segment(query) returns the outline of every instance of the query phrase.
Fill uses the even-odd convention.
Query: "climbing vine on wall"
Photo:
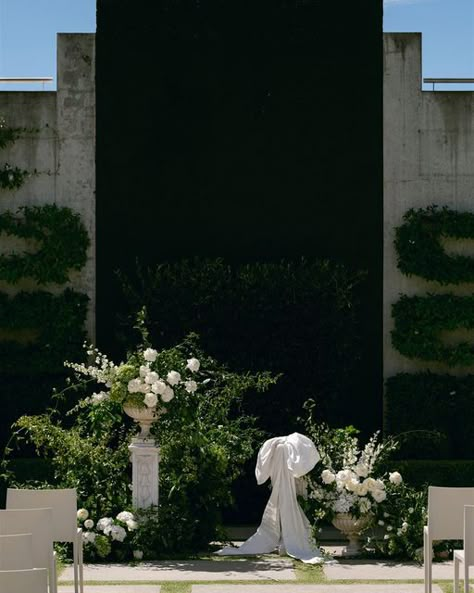
[[[87,251],[89,244],[88,234],[78,214],[65,207],[59,207],[53,203],[41,206],[26,206],[19,209],[17,213],[8,211],[0,215],[0,232],[40,244],[34,252],[13,253],[0,255],[0,279],[13,284],[26,277],[32,278],[40,284],[51,282],[64,283],[68,281],[70,270],[80,270],[85,264],[87,260]]]
[[[22,186],[26,179],[31,173],[16,166],[13,166],[8,163],[4,163],[3,165],[0,165],[0,189],[13,190],[18,189]],[[5,118],[0,116],[0,150],[5,149],[8,145],[12,144],[20,137],[22,133],[35,131],[24,128],[16,127],[11,127],[7,125]]]
[[[395,246],[398,258],[398,266],[401,272],[407,275],[415,275],[444,284],[457,284],[474,281],[474,258],[462,255],[448,255],[441,244],[441,240],[443,236],[459,239],[474,239],[474,214],[469,212],[458,212],[445,207],[440,208],[433,205],[423,209],[411,209],[404,215],[404,223],[396,229]]]

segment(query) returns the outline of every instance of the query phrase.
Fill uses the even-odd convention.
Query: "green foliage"
[[[318,399],[318,412],[328,420],[343,421],[350,413],[353,394],[357,387],[360,352],[360,315],[358,294],[364,275],[326,260],[304,260],[232,265],[219,258],[193,258],[159,265],[154,268],[137,267],[137,276],[132,278],[121,277],[127,302],[128,315],[122,318],[122,340],[127,343],[134,334],[135,313],[145,303],[148,312],[150,334],[155,345],[163,348],[180,341],[188,331],[200,334],[204,349],[215,357],[226,360],[232,368],[255,370],[263,368],[284,375],[273,390],[275,406],[270,415],[267,411],[267,403],[258,398],[249,398],[246,405],[248,412],[261,418],[262,426],[274,434],[284,434],[298,428],[296,418],[300,415],[303,402],[310,396]]]
[[[436,205],[423,209],[410,209],[404,216],[404,224],[396,229],[395,245],[398,256],[398,266],[402,273],[409,275],[415,275],[444,284],[457,284],[474,281],[474,258],[461,255],[447,255],[440,242],[441,237],[445,236],[460,239],[474,239],[474,214],[469,212],[458,212],[445,207],[439,209]]]
[[[199,373],[204,385],[188,397],[173,400],[166,415],[161,417],[155,428],[161,449],[160,478],[160,508],[158,516],[158,529],[152,529],[153,537],[135,541],[135,536],[129,538],[129,551],[139,543],[148,558],[208,548],[208,542],[220,536],[221,510],[232,502],[231,484],[241,472],[244,462],[254,455],[263,435],[255,426],[255,420],[242,412],[242,402],[249,391],[264,392],[277,380],[266,373],[235,373],[201,351],[195,335],[168,352],[169,356],[197,356],[202,364]],[[123,416],[120,404],[108,398],[94,404],[86,397],[64,417],[58,412],[52,411],[46,414],[20,418],[16,424],[16,438],[33,444],[39,456],[49,460],[54,476],[54,485],[60,487],[77,487],[80,503],[96,520],[104,515],[114,516],[131,505],[129,456],[128,445],[136,427],[130,428],[130,420]],[[63,394],[77,389],[87,396],[92,386],[84,383],[73,383]],[[118,555],[122,545],[113,544],[112,554]],[[144,533],[150,533],[151,527],[144,525]],[[4,474],[11,480],[7,467]]]
[[[472,438],[472,427],[474,423],[474,375],[459,377],[448,375],[441,375],[425,372],[414,374],[402,373],[389,378],[386,382],[386,406],[385,429],[390,434],[394,434],[420,430],[437,432],[444,436],[442,452],[445,456],[460,459],[474,459],[474,442]],[[413,449],[405,446],[404,455],[416,457],[417,439],[413,439]]]
[[[40,284],[51,282],[64,283],[69,281],[69,270],[80,270],[85,264],[87,260],[87,251],[89,244],[88,234],[78,214],[67,208],[58,206],[54,204],[39,206],[27,206],[20,208],[17,214],[7,211],[0,215],[0,232],[20,238],[40,243],[38,250],[33,253],[26,251],[22,254],[0,254],[0,279],[14,284],[23,278],[32,278]]]
[[[457,296],[450,294],[438,294],[434,295],[408,297],[404,294],[392,307],[392,313],[395,323],[395,327],[392,331],[392,344],[400,353],[410,358],[417,358],[423,360],[443,362],[450,366],[468,366],[474,364],[474,347],[471,343],[463,342],[453,346],[444,344],[440,338],[440,332],[459,328],[474,329],[474,296]]]
[[[85,336],[84,325],[87,312],[88,298],[85,294],[76,292],[69,288],[57,296],[48,292],[38,291],[30,293],[22,292],[12,297],[0,292],[0,327],[2,331],[9,330],[10,339],[0,341],[0,366],[3,373],[22,374],[36,372],[58,373],[64,369],[63,362],[65,358],[77,358],[81,356],[82,346]],[[15,331],[25,330],[31,334],[23,343],[14,340]]]
[[[411,486],[418,488],[423,486],[430,485],[453,487],[470,487],[474,486],[474,460],[419,459],[397,460],[397,466],[404,477],[405,482]]]
[[[20,169],[19,167],[8,165],[10,164],[6,163],[0,169],[0,188],[10,190],[19,189],[23,184],[25,180],[30,174],[27,170]]]

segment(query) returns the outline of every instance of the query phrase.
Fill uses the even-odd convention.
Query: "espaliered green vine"
[[[5,163],[0,166],[0,189],[12,190],[19,189],[23,184],[28,176],[32,174],[37,174],[36,170],[32,173],[29,172],[16,166],[13,166],[8,163]],[[13,127],[8,126],[4,118],[0,116],[0,150],[5,149],[8,145],[12,144],[20,137],[22,133],[35,130],[29,130],[25,128]]]
[[[398,266],[401,272],[407,275],[415,275],[444,284],[458,284],[468,282],[474,282],[474,258],[462,255],[448,255],[444,249],[440,240],[442,236],[450,237],[458,239],[474,239],[474,214],[469,212],[457,212],[446,207],[440,208],[434,205],[424,209],[411,209],[404,215],[404,223],[396,229],[395,245],[398,256]]]
[[[79,270],[86,264],[89,241],[87,232],[78,214],[65,207],[59,207],[54,204],[39,206],[27,206],[20,208],[16,214],[9,211],[0,215],[0,232],[20,238],[41,243],[38,250],[33,253],[27,252],[0,255],[0,279],[13,284],[26,277],[32,278],[40,284],[51,282],[56,283],[64,283],[69,280],[69,270]]]
[[[22,128],[17,128],[8,126],[6,121],[4,117],[0,117],[0,150],[5,148],[10,144],[14,143],[20,136],[24,129]]]
[[[68,289],[58,295],[43,291],[22,292],[11,298],[4,293],[0,293],[0,334],[20,334],[25,331],[30,334],[26,340],[4,339],[0,342],[0,366],[2,373],[27,374],[34,372],[58,373],[64,370],[63,360],[82,356],[82,345],[86,337],[84,326],[87,313],[88,295]]]
[[[408,358],[443,362],[450,366],[466,366],[474,364],[474,343],[462,342],[456,345],[446,345],[440,338],[440,332],[462,328],[469,329],[474,329],[474,296],[457,296],[450,294],[433,295],[408,297],[404,294],[392,307],[392,314],[396,325],[392,333],[392,344],[399,352]]]

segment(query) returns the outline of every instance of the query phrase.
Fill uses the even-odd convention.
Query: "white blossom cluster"
[[[100,532],[109,537],[113,541],[123,542],[127,535],[127,531],[133,531],[138,529],[138,523],[132,513],[127,511],[122,511],[116,516],[116,520],[125,525],[125,526],[116,523],[112,517],[104,517],[98,520],[96,524],[89,517],[89,512],[85,509],[79,509],[77,512],[77,517],[87,531],[83,531],[83,540],[85,544],[94,544],[96,539]],[[96,531],[92,531],[95,527]]]
[[[116,365],[111,361],[109,361],[107,356],[91,345],[85,342],[83,346],[87,351],[88,356],[95,356],[94,364],[87,365],[83,364],[68,362],[69,361],[64,362],[64,366],[71,368],[77,373],[94,379],[99,383],[104,384],[108,387],[110,387],[117,371]]]

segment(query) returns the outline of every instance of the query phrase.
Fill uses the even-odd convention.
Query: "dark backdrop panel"
[[[98,0],[97,67],[97,185],[98,339],[101,346],[113,352],[115,315],[121,295],[112,271],[132,269],[137,256],[141,261],[158,262],[193,255],[223,256],[235,261],[270,260],[303,255],[329,257],[368,271],[367,293],[363,295],[366,333],[361,372],[354,385],[354,423],[368,430],[381,425],[382,379],[381,343],[382,269],[382,0],[348,3],[301,0]]]

